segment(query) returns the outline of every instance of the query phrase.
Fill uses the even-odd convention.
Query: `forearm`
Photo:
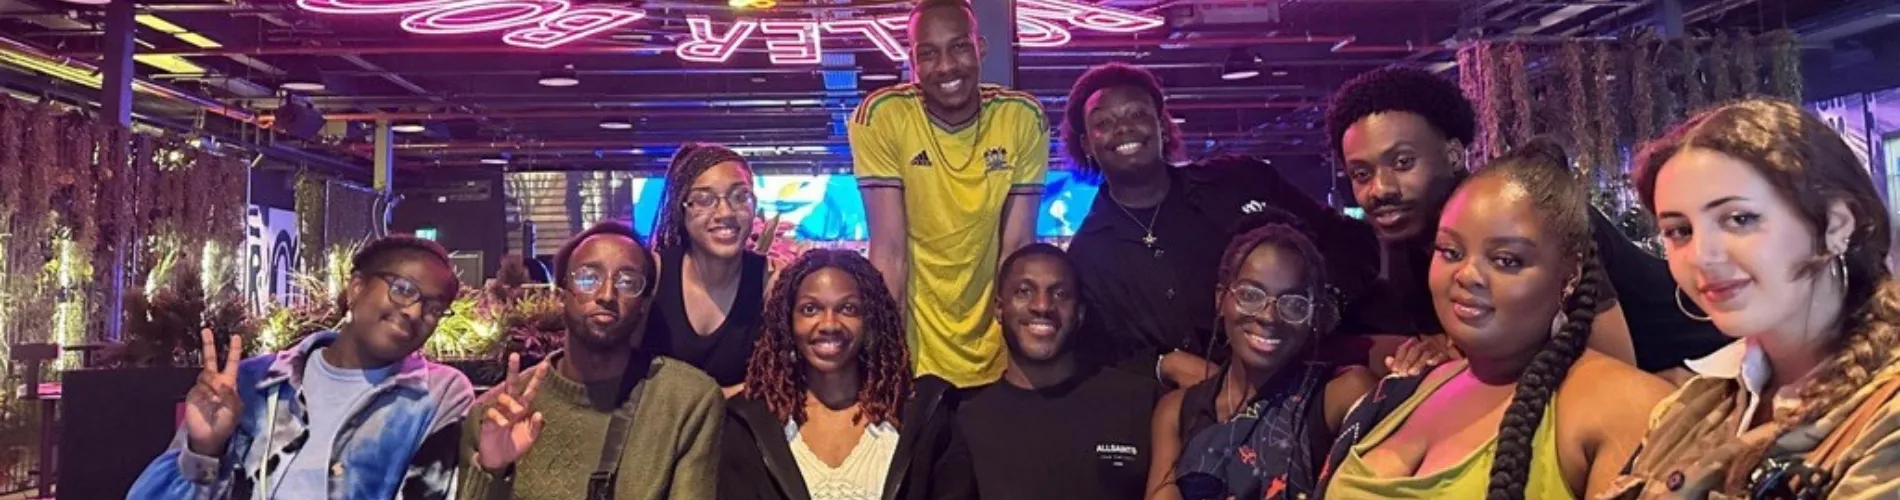
[[[874,235],[873,245],[870,250],[869,259],[875,269],[879,271],[893,296],[898,298],[900,308],[904,305],[904,297],[909,297],[907,292],[909,259],[907,247],[903,241],[879,243]]]
[[[998,255],[999,263],[1017,250],[1034,242],[1035,238],[1036,208],[1039,204],[1040,196],[1025,194],[1012,194],[1005,205],[1004,222],[1000,235],[1000,245]]]

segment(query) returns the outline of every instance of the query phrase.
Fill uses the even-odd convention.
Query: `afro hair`
[[[1362,74],[1349,81],[1332,95],[1325,119],[1332,152],[1338,157],[1343,156],[1342,139],[1348,127],[1369,115],[1395,111],[1409,112],[1422,117],[1443,136],[1470,146],[1476,136],[1476,119],[1472,104],[1455,83],[1427,70],[1411,67],[1387,67]]]

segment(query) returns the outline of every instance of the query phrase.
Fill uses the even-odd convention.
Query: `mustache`
[[[1367,212],[1374,212],[1388,208],[1409,208],[1412,204],[1398,195],[1390,195],[1375,198],[1369,202],[1365,208]]]

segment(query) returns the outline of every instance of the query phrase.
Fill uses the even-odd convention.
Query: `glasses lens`
[[[388,281],[389,296],[391,300],[399,305],[406,306],[415,303],[420,296],[420,291],[418,286],[412,281],[406,278],[398,276],[392,276]]]
[[[1281,295],[1277,301],[1276,313],[1286,322],[1295,323],[1306,322],[1312,315],[1312,301],[1303,295]]]
[[[728,194],[727,201],[732,207],[739,208],[748,208],[752,206],[755,200],[753,193],[751,191],[741,189]]]
[[[1233,289],[1236,304],[1243,313],[1256,314],[1262,311],[1271,297],[1263,290],[1250,286],[1240,286]]]
[[[575,291],[580,293],[589,294],[595,293],[600,288],[603,277],[599,270],[589,267],[583,267],[572,272],[570,278],[571,288]]]
[[[615,289],[620,294],[632,297],[637,297],[643,294],[646,284],[645,278],[640,275],[629,273],[617,273],[615,281]]]
[[[718,199],[713,193],[706,191],[695,191],[688,194],[685,202],[688,207],[698,209],[708,208],[717,203]]]

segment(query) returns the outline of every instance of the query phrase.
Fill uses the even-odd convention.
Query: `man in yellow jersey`
[[[1000,256],[1031,243],[1048,160],[1049,135],[1040,103],[1031,95],[979,83],[979,63],[985,42],[977,33],[974,11],[965,0],[923,0],[911,12],[909,29],[913,82],[871,93],[857,109],[847,130],[869,223],[870,259],[905,306],[909,345],[918,375],[935,374],[963,388],[997,381],[1004,368],[1002,341],[991,304],[992,283]]]

